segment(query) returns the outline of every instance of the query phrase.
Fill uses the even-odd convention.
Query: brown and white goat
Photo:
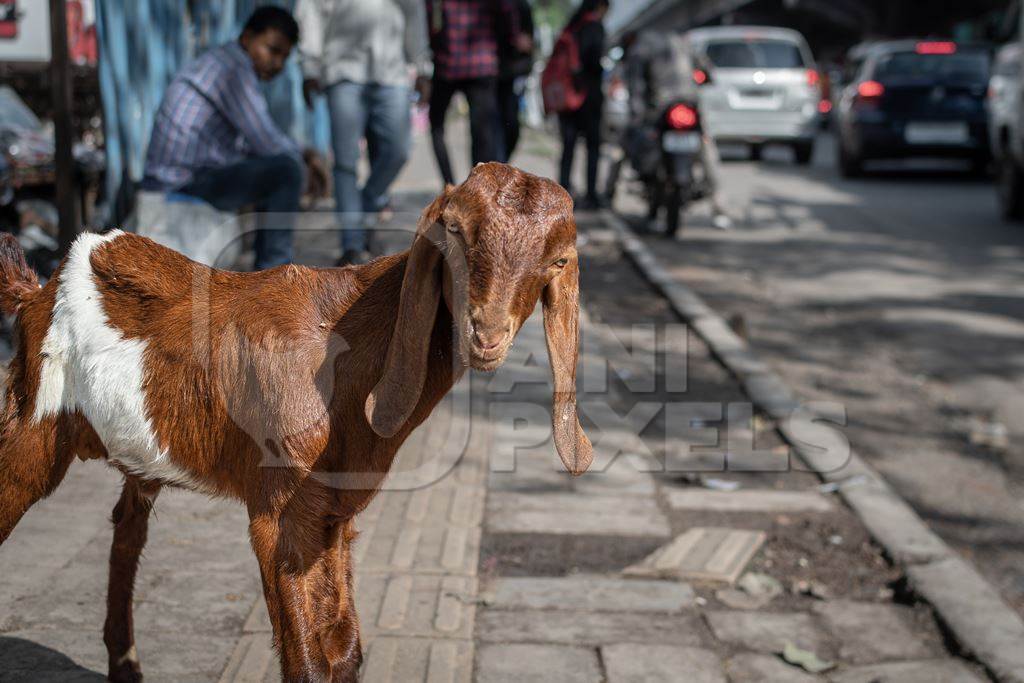
[[[289,265],[254,274],[211,270],[144,238],[118,232],[81,235],[47,286],[40,288],[13,238],[0,240],[0,306],[17,317],[17,349],[11,365],[0,429],[0,544],[31,505],[57,488],[74,456],[105,459],[125,473],[125,486],[114,511],[107,618],[104,629],[112,681],[141,680],[132,627],[132,589],[153,501],[162,485],[177,486],[240,500],[249,508],[251,544],[257,557],[285,680],[355,680],[361,660],[358,622],[353,605],[350,545],[355,535],[352,518],[374,497],[400,445],[450,389],[466,365],[489,371],[502,364],[514,336],[541,299],[554,382],[553,429],[557,449],[568,470],[578,474],[588,467],[593,452],[577,418],[575,396],[578,332],[578,269],[571,199],[557,184],[502,164],[479,165],[463,185],[448,189],[423,212],[411,250],[356,267],[322,270]],[[331,481],[352,473],[357,486],[326,485]],[[287,466],[264,467],[268,448]]]

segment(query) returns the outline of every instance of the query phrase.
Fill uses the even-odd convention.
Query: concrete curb
[[[851,449],[848,460],[840,466],[823,458],[820,450],[807,448],[788,427],[787,421],[802,405],[801,400],[769,366],[693,290],[676,281],[622,219],[607,209],[601,213],[605,223],[616,235],[623,250],[648,281],[661,291],[677,314],[705,341],[714,356],[739,380],[751,401],[779,422],[779,431],[809,468],[825,480],[839,483],[839,494],[895,563],[906,566],[910,588],[922,599],[929,603],[964,653],[974,657],[999,681],[1024,683],[1024,622],[971,565],[960,558],[864,460]],[[858,474],[865,479],[857,486],[843,486],[843,482]]]

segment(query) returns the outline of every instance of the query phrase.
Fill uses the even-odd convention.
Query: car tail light
[[[819,113],[823,114],[827,114],[831,112],[833,107],[832,102],[827,99],[823,99],[819,101],[818,109]]]
[[[928,41],[917,43],[915,50],[918,54],[927,55],[946,55],[955,54],[957,50],[956,43],[948,41]]]
[[[864,81],[858,85],[858,97],[866,99],[872,99],[879,98],[884,94],[885,90],[884,86],[880,83],[876,81]]]
[[[807,79],[807,84],[812,87],[818,86],[820,83],[820,75],[815,69],[811,69],[806,71]]]
[[[708,80],[708,74],[701,69],[695,69],[693,72],[693,79],[697,85],[704,85]]]
[[[698,119],[697,113],[695,109],[685,104],[680,103],[673,106],[669,109],[666,115],[666,121],[671,128],[678,130],[689,129],[696,126]]]

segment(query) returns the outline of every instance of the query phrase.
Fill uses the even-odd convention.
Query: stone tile
[[[868,664],[897,659],[924,659],[934,654],[908,624],[905,615],[907,608],[889,604],[860,603],[842,600],[817,603],[814,608],[830,628],[839,646],[838,656],[841,661],[857,664]]]
[[[596,651],[588,648],[546,645],[508,644],[485,644],[480,647],[477,654],[476,683],[521,683],[525,681],[557,681],[561,683],[599,683],[603,679]]]
[[[477,614],[476,638],[486,642],[529,642],[596,646],[617,643],[669,644],[688,646],[702,646],[700,634],[703,628],[696,613],[686,612],[674,614],[615,612],[589,612],[554,610],[504,610],[484,609]]]
[[[700,489],[669,490],[666,496],[668,504],[674,509],[719,512],[786,512],[790,513],[809,512],[833,512],[835,508],[831,501],[820,493],[809,491],[743,490],[725,492]]]
[[[626,568],[623,575],[654,578],[669,578],[734,583],[766,540],[766,533],[759,531],[706,527],[696,527],[685,532],[638,563]]]
[[[557,457],[553,455],[551,443],[547,443],[538,449],[519,449],[515,454],[514,465],[501,462],[500,458],[495,460],[495,467],[514,467],[513,472],[493,469],[489,473],[488,487],[490,491],[515,492],[530,494],[569,493],[571,489],[570,475],[566,472]],[[549,436],[551,429],[545,425]]]
[[[846,668],[831,673],[829,677],[833,683],[980,683],[984,680],[973,673],[961,662],[949,659],[937,659],[935,660],[903,662]]]
[[[653,465],[638,456],[631,454],[624,454],[615,459],[611,465],[602,471],[591,470],[571,480],[574,490],[580,495],[620,495],[655,496],[654,479],[647,470]]]
[[[678,612],[693,605],[694,595],[689,585],[677,582],[646,580],[623,580],[598,577],[576,576],[569,578],[505,578],[494,581],[485,595],[488,606],[504,609],[550,609],[621,612]]]
[[[719,659],[711,650],[663,645],[616,644],[600,648],[608,677],[608,683],[675,683],[683,679],[689,683],[725,683],[726,679]]]
[[[472,638],[475,613],[476,579],[467,577],[395,574],[391,575],[366,575],[358,578],[355,589],[356,603],[362,629],[367,635],[383,634],[387,635]]]
[[[484,503],[483,488],[454,485],[447,481],[412,491],[389,491],[381,494],[368,511],[369,516],[356,518],[360,534],[354,543],[353,552],[357,572],[361,574],[410,571],[422,574],[456,574],[475,575],[477,568]]]
[[[456,639],[378,636],[363,639],[364,663],[360,679],[366,683],[403,683],[421,680],[425,683],[469,683],[472,677],[473,653],[473,641]],[[243,637],[220,679],[220,683],[277,683],[280,679],[278,659],[272,648],[270,635],[261,633]]]
[[[760,654],[745,653],[735,656],[726,662],[725,667],[731,683],[813,683],[819,679],[803,672],[797,667],[787,664],[777,656]]]
[[[385,637],[376,637],[368,647],[360,678],[365,683],[410,683],[416,681],[427,683],[468,683],[472,680],[473,649],[471,641],[457,640]]]
[[[0,681],[66,680],[73,677],[61,678],[63,672],[68,672],[83,680],[90,680],[85,674],[90,671],[105,676],[107,669],[107,654],[102,639],[102,622],[87,630],[52,629],[8,632],[0,635]],[[228,661],[236,642],[236,636],[188,632],[180,629],[175,631],[136,631],[136,642],[139,658],[147,680],[160,681],[208,681],[217,680]],[[95,675],[91,680],[104,680]]]
[[[583,495],[558,493],[532,495],[504,492],[492,492],[487,501],[487,530],[492,533],[537,533],[571,535],[642,536],[667,537],[671,531],[668,522],[652,497]]]
[[[814,652],[823,658],[827,658],[822,651],[826,644],[826,639],[820,627],[810,615],[802,613],[776,613],[733,611],[708,611],[705,616],[715,637],[724,642],[741,646],[752,651],[772,653],[781,652],[788,641],[804,649]]]
[[[0,681],[34,681],[38,679],[64,680],[61,675],[84,677],[92,674],[94,681],[105,680],[107,671],[107,655],[100,632],[102,623],[92,630],[23,630],[0,633]],[[144,658],[143,667],[148,662]]]
[[[270,676],[280,674],[278,657],[273,649],[271,635],[267,633],[245,634],[237,644],[225,669],[220,678],[220,683],[259,683],[265,680]]]
[[[452,638],[468,638],[472,636],[476,609],[477,580],[471,577],[403,574],[357,575],[355,583],[356,606],[362,633],[368,637],[383,635]],[[254,605],[243,627],[244,633],[270,633],[272,629],[263,598]]]

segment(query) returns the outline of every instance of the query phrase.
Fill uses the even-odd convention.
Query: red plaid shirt
[[[509,41],[519,33],[519,19],[513,3],[508,0],[426,0],[435,76],[447,80],[457,80],[498,76],[499,65],[499,41]]]

